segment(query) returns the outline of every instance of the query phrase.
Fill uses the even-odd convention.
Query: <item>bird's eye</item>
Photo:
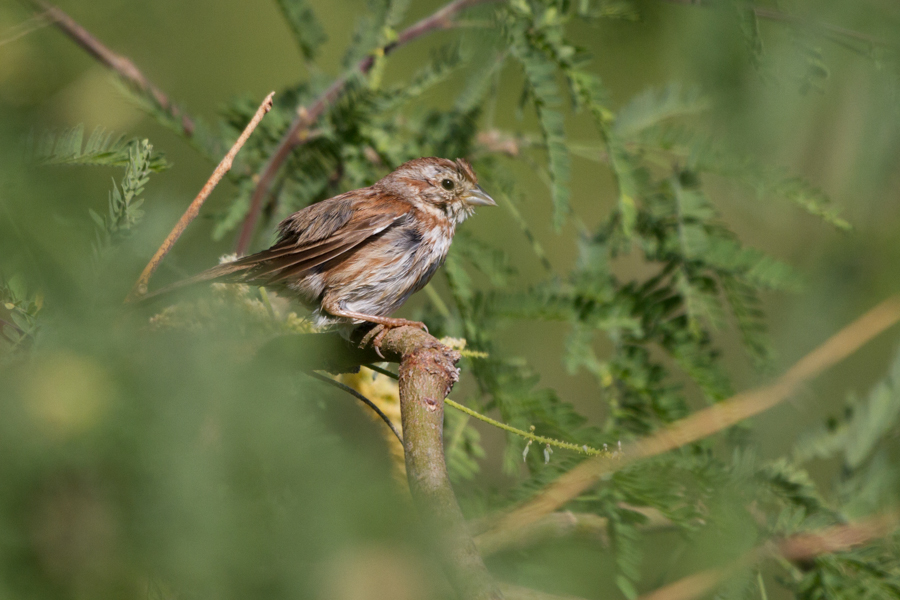
[[[441,185],[445,190],[449,191],[453,190],[455,186],[453,181],[449,179],[444,179],[441,181]]]

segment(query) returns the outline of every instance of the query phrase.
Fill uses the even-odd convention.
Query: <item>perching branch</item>
[[[340,96],[349,80],[349,75],[338,78],[312,105],[299,107],[296,116],[260,173],[251,200],[250,205],[235,244],[235,252],[239,255],[244,255],[249,247],[266,196],[276,175],[293,150],[310,139],[309,130],[325,112]],[[453,27],[458,13],[470,7],[500,0],[454,0],[430,16],[421,20],[400,33],[396,40],[363,58],[353,69],[353,73],[367,74],[374,66],[376,54],[384,56],[404,45],[428,33]]]
[[[385,360],[400,363],[399,391],[406,470],[411,494],[422,520],[436,532],[440,540],[434,545],[443,553],[448,577],[460,599],[498,599],[503,597],[486,568],[457,502],[447,472],[442,438],[444,401],[458,378],[458,370],[455,366],[461,355],[439,343],[434,337],[414,327],[402,327],[389,330],[380,344],[385,358],[379,358],[369,343],[379,328],[375,328],[358,344],[349,344],[335,333],[285,335],[271,340],[257,352],[255,359],[270,366],[277,364],[287,369],[324,370],[334,373],[353,371],[360,366]]]
[[[182,132],[188,138],[192,137],[195,127],[193,120],[172,102],[164,92],[150,81],[134,64],[130,59],[114,52],[59,8],[43,0],[22,0],[39,11],[42,17],[48,19],[93,57],[120,76],[124,81],[137,90],[152,97],[155,103],[181,125]]]
[[[147,293],[149,280],[162,261],[189,225],[196,217],[205,201],[231,167],[235,157],[266,113],[271,109],[275,92],[271,92],[265,99],[238,139],[214,171],[207,182],[185,212],[144,269],[128,296],[126,302],[134,301]]]
[[[461,599],[494,599],[503,597],[489,574],[470,534],[452,488],[446,466],[442,437],[444,400],[458,379],[458,369],[454,366],[460,357],[459,353],[442,345],[433,337],[415,328],[404,327],[389,331],[382,341],[381,349],[385,356],[400,358],[399,388],[406,469],[411,494],[424,522],[432,526],[440,537],[438,545],[444,555],[448,577]]]
[[[798,362],[780,378],[770,385],[736,395],[730,399],[695,413],[670,425],[643,439],[626,444],[621,454],[614,457],[599,456],[587,460],[560,477],[527,502],[499,518],[494,528],[499,530],[522,527],[557,509],[599,481],[600,477],[616,471],[641,459],[658,455],[712,435],[777,405],[791,395],[803,383],[850,355],[875,336],[900,321],[900,296],[895,296],[883,302],[840,331]]]

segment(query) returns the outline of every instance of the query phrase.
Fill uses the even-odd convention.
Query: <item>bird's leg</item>
[[[428,334],[428,328],[424,323],[400,318],[394,318],[378,316],[346,310],[332,300],[324,299],[321,306],[324,310],[333,316],[364,321],[377,324],[382,326],[382,330],[376,335],[372,342],[373,347],[378,355],[382,358],[384,358],[380,348],[382,340],[390,329],[399,327],[408,326],[417,327],[422,329]]]

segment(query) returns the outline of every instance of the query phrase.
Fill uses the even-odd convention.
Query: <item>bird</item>
[[[372,342],[378,355],[383,337],[392,327],[413,326],[428,331],[424,323],[389,316],[429,282],[446,259],[457,226],[474,213],[476,206],[496,206],[496,202],[482,189],[469,162],[460,158],[453,160],[435,157],[425,157],[408,161],[372,185],[344,193],[308,206],[284,219],[278,226],[278,240],[268,249],[218,265],[187,279],[147,295],[146,299],[189,285],[205,282],[239,283],[262,286],[298,300],[312,312],[314,324],[319,328],[338,326],[346,333],[365,323],[383,326]]]

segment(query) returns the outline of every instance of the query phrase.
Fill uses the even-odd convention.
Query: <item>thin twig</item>
[[[610,451],[593,448],[585,445],[580,446],[576,444],[542,436],[516,428],[486,416],[476,411],[447,398],[445,402],[447,405],[487,424],[529,440],[544,445],[548,445],[561,448],[591,456],[612,456]]]
[[[580,446],[576,444],[542,436],[516,428],[496,420],[447,398],[445,404],[478,420],[500,429],[537,443],[561,448],[591,456],[596,456],[600,455],[611,456],[611,452],[605,449],[601,450],[584,445]],[[367,368],[396,380],[398,376],[390,371],[374,365],[366,365]]]
[[[152,83],[134,64],[130,59],[114,52],[59,8],[43,0],[22,0],[37,8],[61,30],[75,42],[97,60],[115,72],[124,80],[139,91],[150,95],[159,107],[180,123],[185,136],[192,137],[195,127],[194,122],[175,105],[162,90]]]
[[[412,498],[424,525],[430,527],[437,539],[436,546],[441,549],[446,573],[459,598],[475,600],[499,600],[503,598],[492,579],[475,545],[454,493],[446,465],[443,438],[444,399],[458,379],[456,364],[461,356],[418,328],[400,327],[388,331],[381,344],[382,353],[390,360],[400,359],[399,392],[407,478]],[[362,341],[363,347],[367,347],[366,339],[371,339],[371,335]]]
[[[235,244],[235,252],[239,255],[243,255],[250,245],[265,198],[276,175],[293,150],[309,140],[309,129],[341,95],[350,78],[348,74],[336,80],[321,96],[310,105],[298,108],[297,115],[289,127],[263,169],[260,173],[251,200],[250,205]],[[421,20],[400,33],[396,40],[362,59],[351,72],[367,74],[374,65],[376,55],[385,56],[394,50],[411,41],[428,33],[453,27],[455,16],[464,9],[480,4],[499,1],[497,0],[454,0],[430,16]]]
[[[495,528],[500,529],[524,526],[557,509],[596,483],[600,477],[618,470],[641,459],[658,455],[712,435],[777,405],[791,395],[800,385],[853,353],[868,341],[900,320],[900,296],[895,296],[883,302],[847,326],[799,361],[780,378],[768,386],[741,393],[725,401],[697,412],[643,439],[626,444],[622,452],[611,458],[602,456],[588,459],[547,486],[530,500],[502,516],[496,522]]]
[[[896,529],[900,520],[900,512],[894,510],[889,512],[852,523],[833,526],[821,530],[797,534],[780,541],[775,546],[777,554],[791,561],[805,561],[820,555],[833,553],[846,550],[892,534]]]
[[[265,99],[238,139],[216,168],[207,182],[179,220],[145,268],[129,294],[126,302],[135,300],[147,292],[149,280],[163,259],[193,220],[199,213],[200,209],[207,198],[219,182],[230,169],[235,157],[266,113],[271,109],[275,92],[271,92]]]
[[[394,424],[381,409],[365,396],[353,388],[332,378],[315,371],[307,371],[306,374],[319,380],[327,383],[345,392],[350,394],[365,404],[375,412],[388,426],[397,438],[402,446],[403,440],[402,436]]]
[[[772,21],[788,23],[794,25],[820,30],[826,33],[855,40],[869,45],[895,48],[897,43],[831,24],[812,21],[809,21],[802,17],[782,12],[774,9],[762,7],[754,7],[753,12],[758,18]]]
[[[399,376],[387,369],[378,366],[374,364],[365,364],[366,368],[395,380],[399,380]]]

